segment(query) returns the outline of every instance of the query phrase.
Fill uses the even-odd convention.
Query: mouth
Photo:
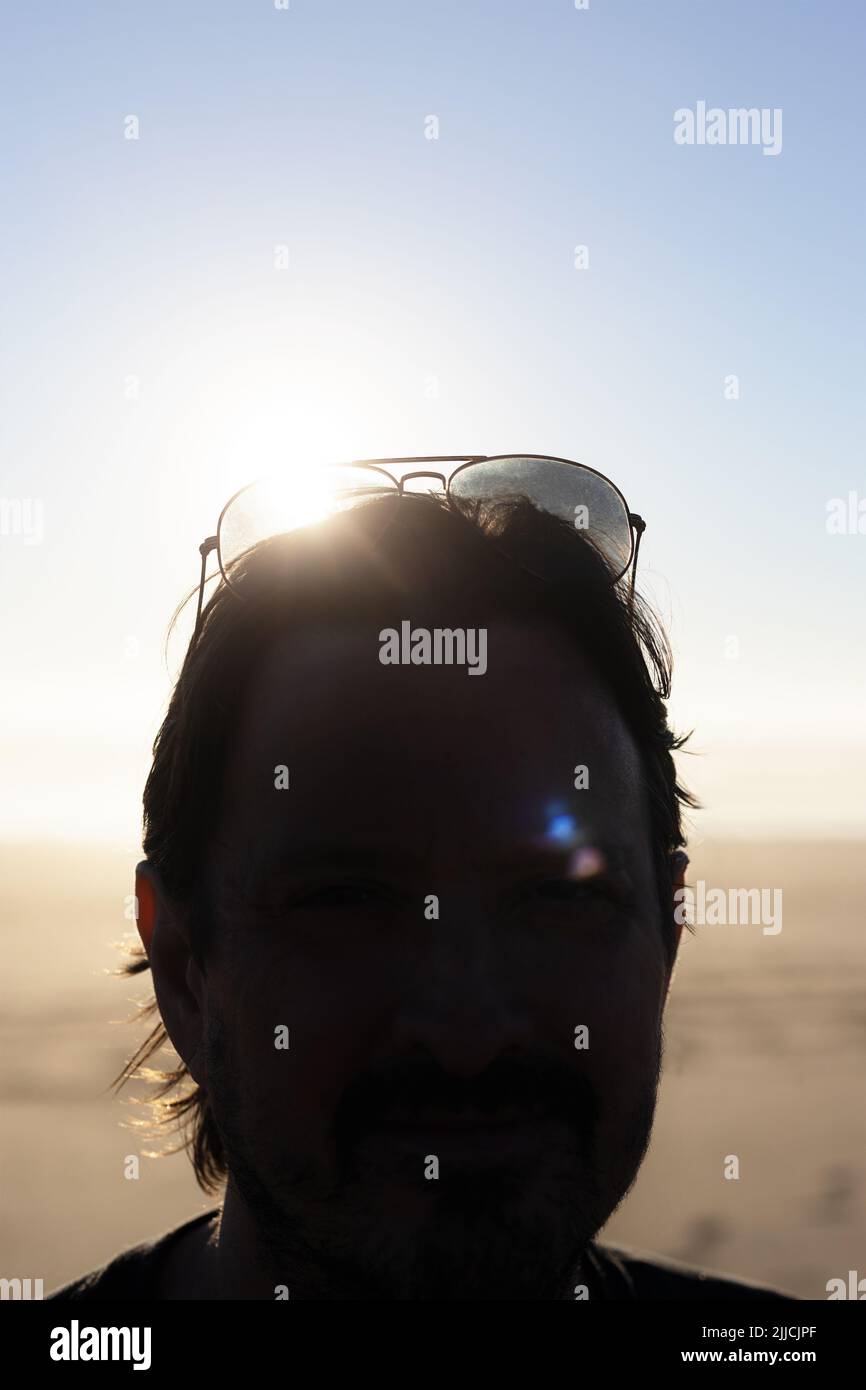
[[[530,1112],[504,1108],[494,1111],[463,1110],[459,1111],[432,1108],[410,1114],[394,1114],[383,1123],[382,1129],[390,1132],[445,1133],[484,1133],[534,1128],[546,1122],[546,1117],[538,1112]]]
[[[508,1160],[527,1159],[559,1142],[570,1140],[566,1124],[542,1115],[503,1110],[494,1113],[429,1111],[405,1116],[391,1115],[368,1136],[367,1145],[394,1158],[435,1156],[441,1159],[464,1163],[476,1161],[486,1163]]]

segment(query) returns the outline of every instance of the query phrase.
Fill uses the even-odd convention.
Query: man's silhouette
[[[601,560],[578,534],[521,503],[474,521],[428,498],[404,498],[385,533],[367,524],[378,503],[252,553],[238,595],[220,585],[186,661],[158,740],[145,794],[145,859],[138,871],[139,925],[164,1026],[195,1087],[185,1103],[197,1176],[209,1192],[227,1182],[220,1207],[62,1290],[54,1297],[384,1299],[754,1298],[781,1294],[603,1246],[595,1239],[636,1178],[651,1132],[662,1053],[662,1020],[679,938],[672,897],[683,871],[681,808],[690,798],[677,784],[664,705],[669,671],[665,640],[639,601],[632,612]],[[456,663],[384,663],[382,634],[408,621],[415,632],[484,630],[487,656],[483,679]],[[518,558],[544,550],[552,577],[541,581]]]

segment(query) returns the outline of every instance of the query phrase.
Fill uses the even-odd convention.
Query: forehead
[[[273,642],[250,678],[226,770],[220,839],[250,849],[292,843],[300,847],[328,839],[410,852],[429,845],[453,856],[484,853],[572,830],[589,842],[632,846],[645,840],[647,829],[639,754],[610,696],[582,654],[557,629],[499,619],[486,625],[486,671],[471,676],[466,665],[384,665],[380,659],[380,624],[369,622],[286,635]],[[288,768],[288,788],[275,789],[276,768]],[[587,768],[588,788],[575,788],[576,767]]]

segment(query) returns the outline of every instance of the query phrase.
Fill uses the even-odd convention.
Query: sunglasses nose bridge
[[[438,480],[444,489],[447,484],[445,475],[437,471],[429,470],[417,470],[402,475],[398,483],[398,491],[400,495],[404,494],[405,485],[410,479],[419,478],[429,478]]]

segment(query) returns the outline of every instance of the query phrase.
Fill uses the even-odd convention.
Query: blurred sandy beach
[[[866,950],[863,933],[866,851],[864,843],[754,843],[727,841],[692,848],[688,881],[723,887],[783,889],[783,931],[766,936],[759,925],[705,926],[684,940],[667,1017],[665,1067],[653,1143],[634,1190],[606,1229],[607,1238],[746,1278],[770,1282],[807,1298],[825,1299],[827,1279],[866,1272]],[[142,1160],[138,1182],[123,1178],[123,1160],[143,1142],[125,1123],[138,1112],[106,1089],[144,1029],[123,1022],[150,983],[108,978],[122,958],[112,945],[133,927],[124,915],[138,849],[0,846],[0,1090],[2,1094],[0,1276],[42,1278],[46,1290],[215,1203],[198,1192],[185,1156]],[[739,1156],[740,1180],[725,1180],[725,1158]]]

